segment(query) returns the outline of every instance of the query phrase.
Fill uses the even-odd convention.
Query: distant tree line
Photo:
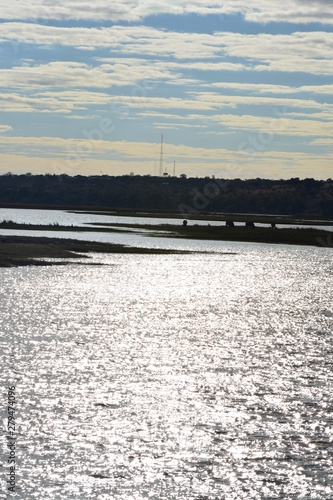
[[[234,179],[186,178],[127,175],[121,176],[103,176],[33,175],[29,174],[21,175],[8,174],[0,176],[0,206],[13,206],[118,210],[148,210],[181,212],[185,215],[200,213],[246,213],[306,216],[333,217],[333,181],[330,179],[318,181],[310,178],[302,180],[295,178],[287,180],[270,180],[257,178],[248,180]]]

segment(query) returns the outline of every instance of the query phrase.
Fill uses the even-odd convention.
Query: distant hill
[[[123,176],[99,176],[35,175],[17,175],[8,174],[0,176],[0,206],[13,206],[93,209],[110,210],[131,210],[172,211],[184,215],[220,212],[225,213],[241,213],[272,214],[302,216],[333,217],[333,181],[329,179],[325,181],[318,181],[310,178],[303,180],[296,178],[285,180],[252,179],[248,180],[233,179],[191,178],[162,177],[127,175]]]

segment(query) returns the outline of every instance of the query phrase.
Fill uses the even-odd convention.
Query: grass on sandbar
[[[27,265],[57,265],[62,262],[56,262],[41,260],[37,259],[66,259],[61,263],[64,264],[76,258],[90,257],[84,254],[92,252],[104,253],[141,254],[158,254],[189,253],[171,250],[129,247],[122,245],[66,239],[37,237],[5,236],[0,236],[0,267],[9,267]]]

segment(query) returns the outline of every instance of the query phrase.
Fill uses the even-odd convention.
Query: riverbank
[[[184,251],[150,248],[129,247],[124,245],[45,237],[13,236],[0,236],[0,267],[8,267],[30,265],[52,265],[67,264],[77,258],[88,258],[87,253],[93,252],[98,253],[159,254],[170,254],[189,253]],[[172,237],[199,240],[237,241],[245,242],[317,246],[333,248],[332,233],[326,231],[311,229],[285,229],[263,228],[195,226],[180,227],[160,225],[158,229],[154,226],[151,235],[165,237],[166,228],[173,232]],[[64,259],[60,261],[53,261],[47,259]]]
[[[185,238],[198,239],[205,239],[227,241],[232,241],[273,244],[301,245],[321,247],[329,246],[333,248],[332,232],[323,230],[303,227],[297,228],[256,227],[236,226],[232,227],[222,226],[204,226],[195,225],[177,228],[178,236]]]
[[[310,228],[305,225],[299,228],[266,226],[259,226],[255,224],[229,227],[225,223],[220,225],[200,225],[190,220],[185,226],[181,221],[177,224],[164,224],[152,225],[148,224],[104,223],[96,223],[84,226],[64,226],[57,224],[46,225],[28,224],[18,224],[11,221],[2,221],[0,225],[1,229],[14,230],[78,233],[116,233],[121,234],[137,232],[142,235],[161,238],[166,237],[197,240],[232,241],[254,243],[300,245],[333,248],[333,233],[327,230]],[[47,265],[53,263],[49,261],[37,261],[41,258],[73,259],[79,254],[85,254],[89,252],[158,254],[179,253],[178,251],[161,249],[128,247],[124,245],[103,243],[67,239],[21,236],[2,236],[0,240],[0,266],[23,265]]]
[[[97,215],[125,217],[156,218],[178,219],[180,223],[185,219],[193,222],[198,221],[204,221],[224,222],[231,220],[238,223],[243,223],[250,222],[263,224],[298,225],[302,225],[307,226],[312,225],[321,226],[333,226],[333,219],[328,217],[327,218],[312,216],[302,218],[288,215],[281,215],[234,213],[215,213],[207,212],[189,213],[182,215],[178,212],[144,211],[96,211],[86,210],[82,211],[72,210],[66,210],[70,213],[79,214]]]
[[[202,225],[195,224],[191,221],[185,225],[184,224],[176,225],[166,224],[156,225],[134,224],[110,224],[113,231],[118,229],[144,230],[151,231],[152,236],[169,237],[172,232],[172,237],[177,238],[207,240],[230,241],[277,244],[304,245],[311,246],[324,246],[333,247],[333,232],[324,230],[306,227],[294,228],[279,228],[270,226],[266,227],[250,226],[237,226],[229,227],[225,225],[218,226]],[[103,224],[98,223],[93,224],[97,227]],[[103,223],[105,232],[107,224]]]
[[[119,209],[109,209],[105,207],[84,205],[75,207],[68,205],[33,204],[13,203],[0,203],[0,208],[9,209],[34,210],[50,210],[65,211],[75,214],[82,214],[101,215],[122,217],[159,218],[178,219],[181,221],[185,218],[189,220],[212,221],[221,221],[232,220],[235,222],[243,222],[252,221],[255,223],[262,223],[316,225],[333,225],[333,218],[329,216],[315,215],[278,215],[255,213],[227,212],[198,210],[188,210],[183,213],[179,210],[143,209]]]
[[[90,258],[87,253],[101,253],[144,254],[170,254],[189,253],[180,251],[157,249],[130,247],[122,245],[66,239],[22,236],[0,236],[0,267],[11,267],[33,265],[64,265],[69,263],[73,263],[74,259]],[[48,259],[64,259],[61,261],[53,261]]]

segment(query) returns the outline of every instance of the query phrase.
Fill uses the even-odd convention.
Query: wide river
[[[331,248],[216,242],[178,242],[174,246],[183,245],[194,252],[187,255],[91,255],[90,263],[74,263],[67,266],[0,268],[0,290],[1,306],[0,329],[2,403],[0,409],[1,424],[0,498],[6,498],[9,465],[7,392],[15,384],[15,471],[16,499],[161,499],[166,500],[333,499],[333,413],[332,390],[333,273]],[[161,246],[172,247],[171,239],[156,238]]]

